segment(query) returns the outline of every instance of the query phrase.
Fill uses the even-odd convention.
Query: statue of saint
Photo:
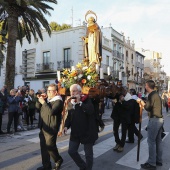
[[[102,34],[100,28],[96,22],[95,18],[91,16],[91,17],[88,18],[87,25],[87,33],[86,37],[83,37],[83,38],[85,45],[85,60],[88,60],[89,64],[90,65],[94,64],[98,64],[100,65],[102,57],[101,58],[102,52]],[[86,16],[91,13],[96,15],[96,20],[97,18],[96,14],[92,11],[88,11],[86,14]]]

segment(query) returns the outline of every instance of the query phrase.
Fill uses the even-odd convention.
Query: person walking
[[[136,102],[134,102],[135,108],[134,106],[135,109],[133,110],[135,110],[133,118],[132,116],[131,126],[134,126],[134,130],[133,131],[134,133],[138,138],[140,141],[143,137],[141,133],[140,135],[140,133],[135,124],[135,123],[139,123],[140,113],[140,108],[138,103]],[[134,99],[136,101],[138,99],[137,94],[135,89],[130,89],[130,93],[132,97],[132,99]],[[131,130],[129,128],[128,133],[131,133],[129,131]]]
[[[161,98],[158,93],[154,90],[155,86],[155,82],[153,80],[149,80],[145,83],[145,87],[148,93],[149,93],[148,98],[148,99],[145,104],[145,102],[139,99],[138,100],[144,108],[147,112],[148,110],[149,119],[147,127],[148,138],[149,156],[147,161],[143,164],[141,164],[141,168],[146,169],[156,169],[156,165],[158,166],[162,166],[162,141],[161,136],[163,129],[163,124],[164,122],[162,112],[162,103]]]
[[[52,169],[55,170],[59,170],[60,167],[63,162],[63,160],[59,153],[56,145],[57,135],[60,127],[61,121],[61,115],[63,108],[63,103],[62,99],[60,95],[58,95],[58,89],[56,85],[54,84],[49,84],[47,92],[47,96],[44,96],[37,94],[38,101],[36,103],[36,108],[40,110],[40,123],[39,121],[40,131],[39,136],[40,140],[40,144],[42,161],[43,166],[42,166],[36,169],[39,170],[51,170],[51,166],[50,157],[54,160],[56,166]]]
[[[168,104],[168,93],[165,91],[162,95],[162,99],[163,105],[166,109],[167,114],[169,109]]]
[[[116,144],[114,148],[113,149],[114,151],[121,152],[125,149],[124,148],[126,137],[127,126],[128,126],[127,122],[126,113],[122,105],[124,101],[124,97],[123,94],[118,94],[120,95],[116,95],[116,99],[118,101],[116,102],[114,107],[112,111],[111,117],[113,120],[113,133],[115,137],[115,140]],[[119,136],[119,128],[121,124],[121,139]]]
[[[64,133],[66,134],[68,129],[71,127],[71,132],[68,152],[69,154],[76,164],[80,169],[81,170],[92,170],[93,162],[93,145],[96,140],[97,140],[98,136],[98,130],[97,125],[95,119],[95,114],[94,107],[91,101],[88,97],[87,95],[83,96],[81,95],[82,90],[79,84],[74,84],[70,86],[70,91],[71,97],[69,101],[68,99],[68,115],[66,119],[64,129]],[[78,152],[78,147],[79,149],[80,144],[83,144],[85,153],[86,162],[81,158]],[[72,99],[72,97],[74,98],[76,99]]]

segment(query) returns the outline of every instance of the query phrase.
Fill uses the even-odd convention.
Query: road
[[[146,111],[143,112],[142,123],[142,133],[144,137],[141,142],[140,155],[140,159],[138,163],[136,158],[137,152],[137,138],[135,137],[135,144],[126,144],[123,152],[119,153],[112,150],[115,145],[115,143],[112,130],[113,126],[112,120],[110,119],[111,109],[107,109],[103,117],[106,126],[104,130],[99,133],[99,138],[96,142],[94,146],[94,163],[93,170],[131,170],[140,169],[140,164],[145,162],[148,156],[147,133],[145,130],[148,120]],[[36,170],[37,167],[41,166],[41,161],[39,141],[38,134],[40,129],[36,128],[29,131],[18,132],[17,134],[7,135],[0,135],[0,170]],[[170,151],[169,147],[170,143],[170,137],[169,133],[170,127],[170,113],[165,113],[165,109],[163,112],[165,121],[164,126],[166,133],[166,135],[163,140],[163,167],[157,167],[157,170],[170,170],[170,160],[169,162],[170,155]],[[57,141],[57,145],[62,156],[64,160],[60,170],[79,170],[75,164],[70,157],[67,152],[68,150],[69,134],[65,136],[59,137]],[[84,156],[83,148],[81,145],[79,151],[83,158]]]

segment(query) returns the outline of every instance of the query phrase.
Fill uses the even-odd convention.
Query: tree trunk
[[[15,59],[16,53],[15,55],[16,49],[16,43],[18,31],[18,17],[17,12],[9,12],[8,21],[8,40],[7,53],[6,64],[6,68],[5,83],[7,86],[8,91],[14,88],[15,74]]]

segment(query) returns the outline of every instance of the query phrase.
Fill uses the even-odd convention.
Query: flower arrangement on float
[[[82,63],[78,63],[75,67],[73,65],[71,69],[64,69],[62,73],[61,74],[61,79],[59,81],[61,85],[61,87],[69,88],[72,84],[79,84],[81,87],[86,86],[91,87],[95,87],[98,81],[99,77],[97,71],[96,73],[96,68],[88,67]]]

